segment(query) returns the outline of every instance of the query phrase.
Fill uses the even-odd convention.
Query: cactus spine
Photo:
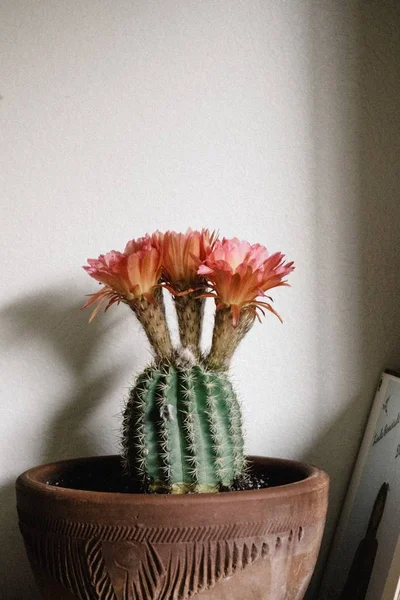
[[[148,367],[138,378],[135,386],[130,393],[123,420],[123,455],[129,472],[136,478],[149,483],[152,491],[168,491],[174,493],[185,493],[190,491],[211,492],[231,485],[235,478],[241,475],[244,469],[243,442],[241,413],[238,399],[226,374],[212,371],[200,365],[181,367],[166,363]]]

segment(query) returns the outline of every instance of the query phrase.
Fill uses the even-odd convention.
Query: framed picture
[[[400,600],[400,534],[397,541],[396,548],[392,563],[390,567],[384,590],[382,597],[382,600]]]
[[[384,372],[381,378],[342,513],[318,600],[400,600],[400,376],[392,372]]]

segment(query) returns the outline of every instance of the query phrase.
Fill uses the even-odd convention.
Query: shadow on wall
[[[314,175],[315,238],[317,272],[318,356],[326,355],[326,348],[332,348],[331,365],[321,364],[317,376],[319,397],[323,408],[328,397],[341,408],[336,419],[320,432],[319,439],[303,458],[324,468],[331,475],[331,501],[326,532],[318,567],[307,597],[324,600],[316,591],[347,487],[380,374],[386,368],[398,369],[400,365],[400,278],[399,270],[400,208],[399,194],[400,114],[397,107],[400,94],[400,45],[398,35],[400,24],[400,5],[388,1],[342,4],[325,6],[314,0],[311,17],[313,46],[311,56],[313,88],[312,115],[314,146]],[[334,373],[339,383],[347,372],[349,380],[343,382],[343,395],[333,399],[329,389],[341,389],[341,385],[327,380],[328,372]],[[335,61],[329,61],[329,50],[323,50],[333,44]],[[338,276],[332,281],[326,277],[336,271]],[[333,187],[331,178],[338,182]]]
[[[64,399],[57,397],[58,411],[41,432],[43,444],[41,451],[40,462],[46,462],[67,458],[96,454],[100,452],[95,446],[96,441],[90,434],[90,419],[109,394],[109,390],[120,377],[117,369],[102,369],[101,375],[93,376],[93,367],[96,363],[99,350],[109,335],[109,329],[115,326],[115,322],[95,321],[88,327],[88,312],[80,312],[76,296],[70,298],[62,291],[55,293],[53,287],[51,292],[25,298],[18,303],[14,303],[0,313],[0,320],[7,325],[9,336],[7,343],[9,347],[15,346],[22,347],[36,339],[48,345],[49,350],[46,356],[54,356],[54,365],[62,364],[70,374],[71,390]],[[0,501],[2,509],[0,513],[0,537],[4,549],[9,547],[10,553],[2,552],[2,559],[0,567],[0,579],[3,589],[15,590],[21,570],[21,564],[27,563],[22,541],[18,528],[15,506],[14,480],[0,488]],[[24,587],[20,594],[15,595],[15,600],[26,598],[30,600],[37,598],[37,593],[32,581],[31,589],[26,589],[27,580],[25,576],[22,583]],[[7,600],[14,600],[11,596],[7,596]],[[27,565],[23,572],[29,571]]]

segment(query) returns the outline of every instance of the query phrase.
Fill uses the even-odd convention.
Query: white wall
[[[355,1],[143,0],[51,1],[3,0],[0,8],[2,79],[0,110],[2,147],[2,301],[1,307],[0,532],[2,548],[0,582],[7,599],[36,598],[15,519],[13,481],[20,472],[35,464],[64,457],[113,452],[117,449],[119,416],[128,385],[146,360],[146,342],[131,314],[120,306],[88,325],[88,314],[79,311],[85,295],[97,288],[80,267],[86,260],[112,248],[122,249],[127,240],[158,228],[209,227],[284,251],[298,266],[291,279],[292,288],[275,291],[276,307],[286,320],[282,327],[272,316],[254,327],[238,353],[233,370],[245,407],[248,452],[312,460],[328,470],[333,480],[326,552],[379,374],[384,366],[400,366],[400,278],[397,266],[400,217],[398,194],[399,110],[399,49],[395,42],[399,11],[390,2],[360,3]]]

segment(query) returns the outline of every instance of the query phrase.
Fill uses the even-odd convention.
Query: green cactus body
[[[138,377],[135,386],[131,391],[124,414],[123,427],[123,454],[129,474],[136,479],[149,482],[152,491],[168,491],[174,493],[186,493],[190,491],[212,492],[228,486],[244,471],[242,420],[239,402],[226,373],[211,370],[199,365],[183,367],[167,364],[147,367]]]

